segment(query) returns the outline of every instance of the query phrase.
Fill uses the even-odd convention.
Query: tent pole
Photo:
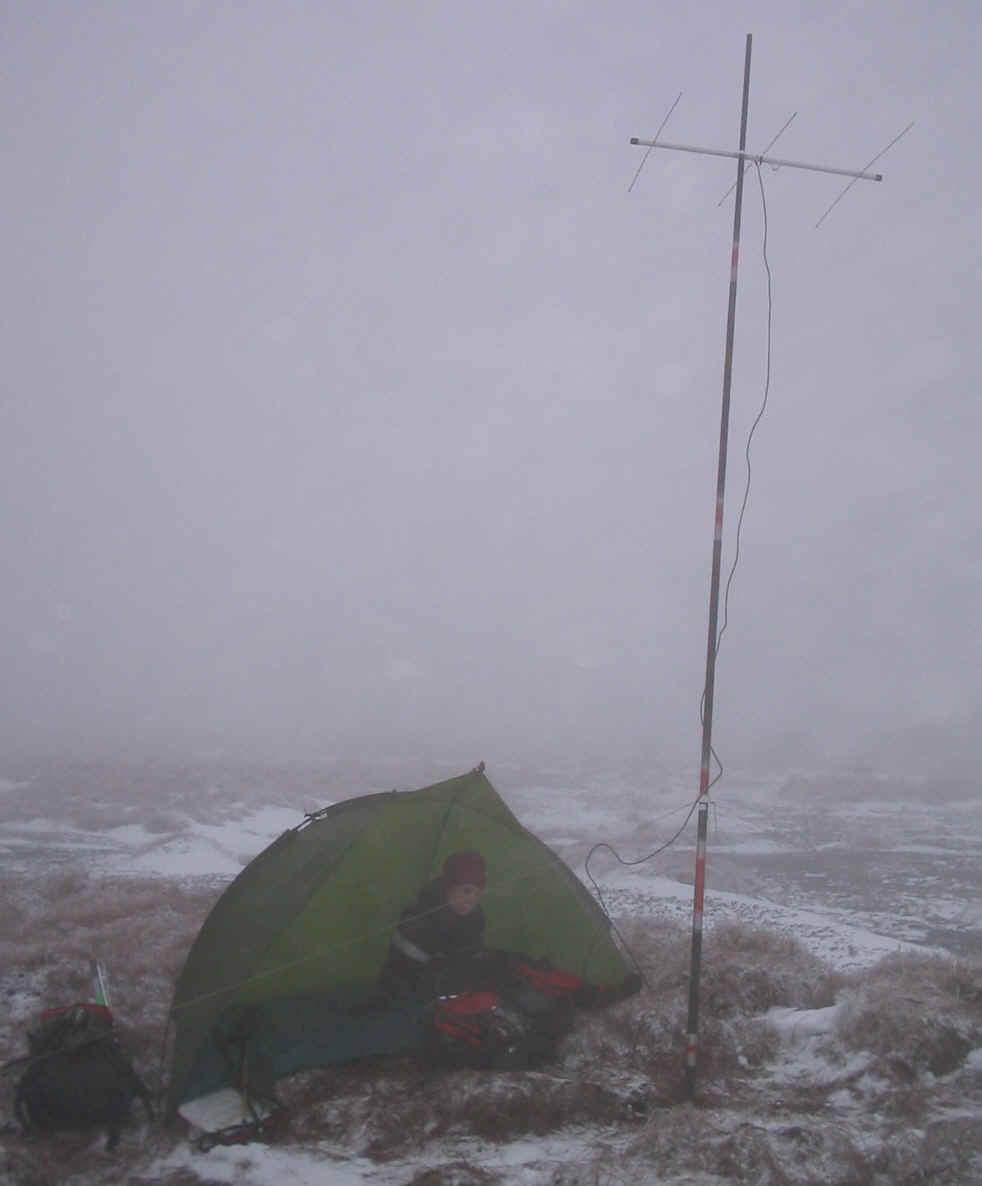
[[[725,487],[740,236],[742,211],[744,159],[740,154],[738,158],[724,363],[721,422],[719,444],[714,539],[713,543],[706,667],[702,720],[702,742],[698,807],[696,865],[695,869],[685,1072],[688,1095],[692,1099],[695,1094],[698,1042],[699,997],[709,800],[709,775],[712,756],[712,732],[721,566],[723,512]],[[741,154],[745,151],[748,114],[752,35],[747,33],[739,148]]]

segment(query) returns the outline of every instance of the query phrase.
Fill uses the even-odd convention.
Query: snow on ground
[[[127,829],[114,829],[110,835],[121,842],[124,850],[104,863],[106,871],[170,877],[208,876],[213,877],[235,876],[256,855],[282,833],[302,822],[303,815],[287,808],[268,806],[248,812],[240,819],[217,825],[203,824],[190,818],[186,818],[186,830],[166,838],[150,837],[142,841],[137,836],[135,845]]]
[[[87,850],[90,870],[111,874],[187,878],[231,878],[238,874],[246,864],[281,833],[303,822],[303,812],[280,806],[267,805],[246,808],[243,813],[219,824],[205,823],[185,813],[175,814],[173,829],[160,833],[148,830],[144,823],[131,822],[97,830],[73,826],[60,819],[41,818],[7,821],[0,836],[0,866],[12,870],[29,864],[36,869],[39,857],[59,864]]]
[[[870,1060],[867,1053],[855,1053],[845,1062],[834,1066],[830,1064],[826,1048],[835,1030],[841,1011],[841,1004],[823,1008],[807,1010],[775,1006],[766,1012],[766,1023],[781,1037],[781,1048],[769,1075],[774,1082],[814,1084],[852,1078],[866,1070]]]
[[[244,1148],[216,1147],[206,1155],[208,1182],[234,1183],[238,1186],[268,1186],[272,1183],[288,1182],[295,1186],[404,1186],[424,1169],[418,1157],[380,1163],[319,1144],[315,1150],[283,1150],[254,1143]],[[550,1186],[558,1181],[569,1182],[569,1177],[559,1177],[572,1165],[587,1162],[596,1156],[598,1135],[595,1129],[587,1128],[500,1144],[464,1139],[445,1141],[441,1150],[442,1163],[458,1162],[493,1174],[505,1174],[509,1186]],[[180,1148],[152,1163],[148,1170],[166,1181],[168,1175],[203,1169],[201,1155]],[[619,1142],[613,1132],[606,1137],[613,1153]],[[462,1183],[475,1182],[475,1177],[459,1178]]]
[[[873,968],[883,957],[903,950],[982,954],[982,804],[976,796],[958,798],[943,812],[927,796],[912,802],[877,785],[875,798],[865,802],[836,786],[827,794],[816,793],[814,775],[810,780],[736,780],[719,790],[711,819],[706,907],[707,934],[729,922],[787,934],[843,974]],[[25,782],[0,778],[0,870],[5,878],[36,875],[39,867],[77,868],[109,876],[226,883],[281,832],[302,822],[304,811],[327,804],[299,796],[296,808],[253,795],[184,795],[170,812],[153,818],[146,808],[115,810],[111,798],[89,801],[103,813],[95,823],[60,807],[45,812],[45,797]],[[497,1142],[447,1135],[421,1156],[376,1161],[330,1140],[215,1148],[204,1155],[186,1141],[165,1141],[141,1163],[137,1183],[198,1182],[261,1186],[281,1179],[302,1186],[406,1186],[431,1166],[467,1165],[469,1176],[433,1178],[436,1184],[501,1182],[523,1186],[571,1186],[632,1180],[714,1186],[732,1179],[698,1171],[639,1178],[597,1177],[597,1156],[630,1157],[631,1131],[597,1125]],[[614,919],[654,919],[689,926],[691,918],[694,820],[669,849],[638,865],[623,865],[601,850],[591,857],[588,877],[583,862],[596,843],[609,844],[631,862],[660,847],[682,826],[693,800],[684,780],[667,779],[652,787],[621,779],[521,780],[512,772],[502,792],[521,820],[561,854],[592,890],[593,878]],[[827,1120],[862,1135],[865,1114],[887,1090],[869,1053],[835,1047],[842,1001],[821,1009],[770,1008],[761,1018],[778,1039],[776,1054],[757,1074],[757,1088],[786,1092],[826,1091],[819,1108],[836,1110]],[[751,1128],[762,1141],[782,1142],[795,1125],[717,1108],[706,1114],[724,1143]],[[982,1087],[982,1049],[969,1050],[957,1072],[950,1072],[953,1099],[967,1086]],[[35,976],[28,971],[7,993],[9,1006],[30,995]],[[665,1122],[684,1123],[684,1109],[675,1108]],[[954,1114],[931,1122],[957,1125],[966,1121]]]
[[[0,838],[0,864],[12,869],[28,859],[35,868],[39,850],[61,862],[67,854],[87,852],[91,868],[109,874],[221,880],[234,878],[248,862],[281,833],[303,822],[303,812],[278,805],[249,806],[241,815],[231,815],[223,824],[205,823],[182,811],[174,817],[175,829],[158,835],[139,823],[127,823],[99,831],[86,830],[57,819],[33,818],[7,823]],[[776,854],[814,860],[817,848],[789,848],[760,829],[775,826],[774,787],[754,784],[740,789],[739,808],[726,801],[723,833],[710,838],[706,927],[725,921],[738,921],[791,934],[822,958],[844,971],[870,965],[887,953],[908,948],[909,919],[886,934],[857,924],[855,908],[847,922],[838,911],[777,902],[756,894],[733,892],[724,886],[740,879],[734,872],[733,857],[745,861]],[[602,788],[559,789],[532,785],[514,795],[521,819],[561,853],[581,842],[583,836],[612,836],[623,827],[618,813],[644,820],[646,794],[623,786],[614,795]],[[651,871],[658,861],[627,869],[608,863],[602,873],[592,872],[612,916],[650,915],[685,923],[691,919],[692,888],[680,880]],[[653,797],[650,823],[670,835],[683,821],[692,801],[677,801],[683,787],[675,784]],[[936,894],[926,912],[969,930],[982,925],[982,905]],[[675,853],[680,858],[692,850],[683,839]],[[821,882],[823,873],[803,874]],[[894,851],[921,854],[908,846]]]
[[[857,926],[838,921],[821,911],[785,906],[740,894],[709,889],[704,906],[704,925],[708,933],[713,926],[726,922],[737,922],[781,932],[794,937],[817,956],[841,971],[850,971],[870,966],[887,954],[912,949],[911,945]],[[603,895],[612,916],[655,916],[688,925],[692,915],[692,888],[664,877],[633,877],[621,875],[602,885]]]

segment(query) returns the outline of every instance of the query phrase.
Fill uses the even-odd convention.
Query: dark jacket
[[[387,957],[379,978],[381,989],[392,996],[418,992],[433,994],[457,991],[466,986],[468,964],[472,956],[483,949],[484,912],[479,904],[465,915],[458,915],[445,902],[445,884],[438,878],[423,887],[413,905],[404,910],[393,934]]]

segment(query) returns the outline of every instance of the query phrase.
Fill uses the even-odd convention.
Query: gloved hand
[[[621,1001],[637,993],[643,985],[643,980],[638,972],[631,972],[618,986],[603,986],[584,984],[573,996],[573,1003],[578,1007],[588,1009],[601,1007]]]

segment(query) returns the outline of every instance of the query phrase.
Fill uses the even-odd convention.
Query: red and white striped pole
[[[710,768],[712,757],[712,729],[721,573],[722,536],[737,286],[743,190],[744,160],[748,115],[752,35],[746,37],[745,63],[738,162],[724,362],[721,424],[720,432],[706,666],[703,705],[701,765],[697,823],[697,844],[694,889],[685,1070],[688,1095],[694,1097],[698,1054],[699,988],[701,964],[709,801],[708,797]]]
[[[738,162],[724,367],[722,409],[719,452],[706,668],[703,702],[703,726],[698,819],[686,1055],[685,1062],[689,1096],[694,1096],[698,1051],[699,978],[701,962],[710,776],[715,670],[718,645],[718,624],[724,499],[736,300],[744,171],[749,162],[844,175],[854,178],[818,221],[818,226],[856,180],[882,181],[882,174],[869,172],[869,168],[914,125],[910,124],[860,171],[774,158],[746,152],[752,35],[746,37],[745,63],[739,151],[734,151],[631,138],[632,145],[736,158]]]

